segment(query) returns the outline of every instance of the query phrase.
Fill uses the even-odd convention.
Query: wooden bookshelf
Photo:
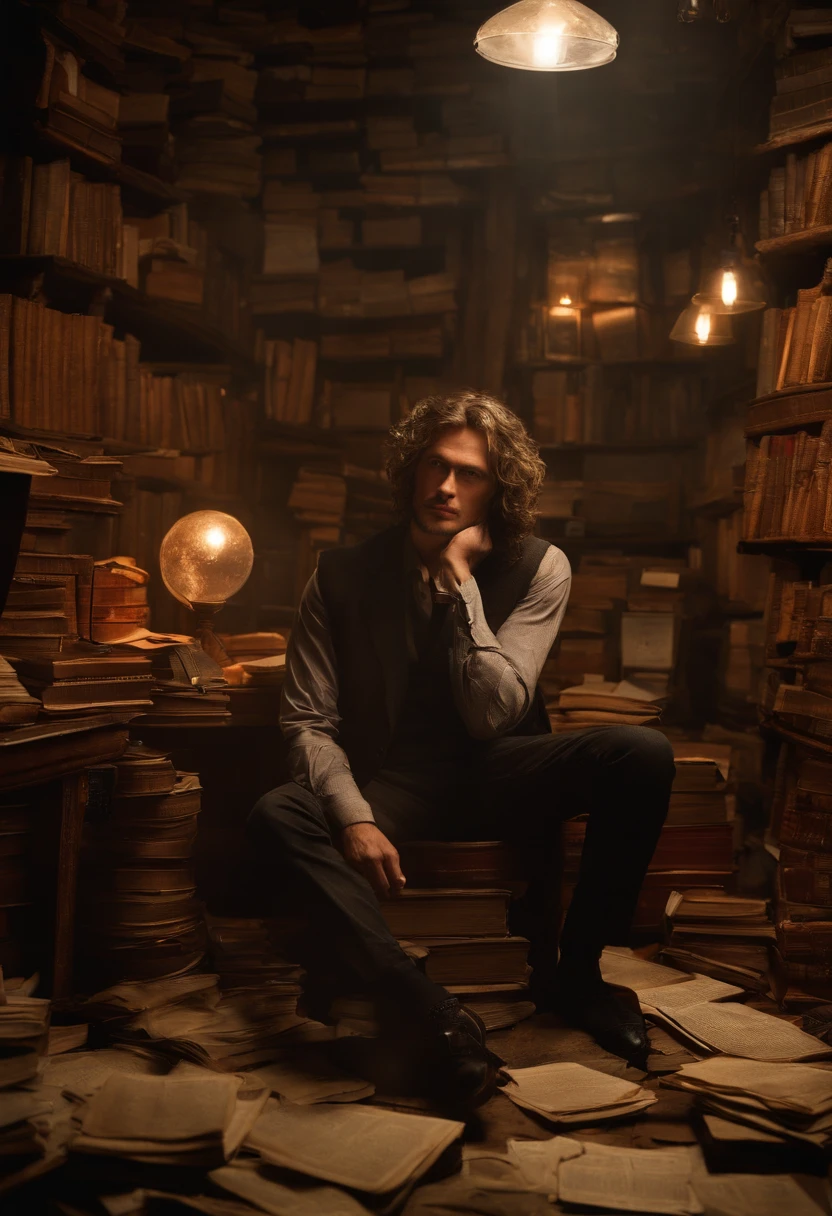
[[[819,225],[813,227],[758,241],[755,246],[756,250],[762,255],[782,255],[808,253],[832,247],[832,225]]]
[[[775,556],[782,556],[792,550],[799,552],[812,552],[827,551],[832,549],[832,533],[830,535],[806,538],[798,538],[787,536],[742,540],[737,547],[740,553],[761,554]]]
[[[832,121],[826,121],[815,125],[783,133],[757,145],[753,150],[755,155],[763,155],[812,141],[818,138],[832,134]]]
[[[750,437],[795,428],[807,424],[822,423],[832,416],[832,382],[794,386],[754,400],[749,404],[745,434]]]
[[[144,360],[228,364],[240,373],[252,378],[256,369],[251,355],[238,344],[202,320],[199,309],[147,295],[122,280],[100,274],[62,258],[50,256],[0,256],[0,281],[5,289],[14,291],[14,287],[41,275],[50,306],[61,311],[88,311],[98,299],[107,319],[118,329],[138,337],[142,343],[142,352]]]
[[[557,455],[570,453],[581,454],[611,454],[615,453],[626,454],[642,454],[667,451],[684,451],[696,448],[701,441],[701,437],[682,439],[633,441],[618,443],[555,443],[541,442],[538,447],[543,455],[550,453]]]
[[[188,195],[171,184],[130,165],[117,161],[112,161],[77,143],[65,135],[48,129],[35,123],[32,129],[35,140],[43,149],[59,153],[69,159],[74,169],[92,180],[109,181],[119,184],[126,193],[127,197],[152,211],[160,209],[186,200]]]

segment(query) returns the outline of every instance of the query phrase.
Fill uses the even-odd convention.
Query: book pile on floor
[[[633,928],[638,933],[661,934],[666,905],[672,891],[693,889],[722,890],[734,874],[733,805],[729,782],[730,748],[726,744],[704,742],[689,743],[673,740],[676,771],[670,799],[670,808],[640,893]],[[586,828],[585,817],[580,817],[563,823],[564,872],[562,890],[565,911],[568,906],[577,880]]]
[[[725,1057],[720,1057],[684,1065],[673,1075],[664,1077],[662,1084],[694,1095],[706,1161],[713,1170],[774,1170],[812,1173],[826,1173],[826,1155],[832,1134],[832,1074],[825,1068],[796,1063],[774,1063]]]
[[[688,890],[671,894],[666,909],[668,936],[662,954],[667,962],[686,971],[702,974],[740,986],[751,991],[768,991],[772,947],[776,939],[775,929],[768,915],[766,900],[730,895],[720,891]]]
[[[652,693],[625,680],[617,682],[592,680],[561,690],[554,705],[548,712],[553,733],[563,733],[598,725],[641,725],[656,724],[662,709],[656,704]]]
[[[511,1026],[535,1012],[527,988],[529,942],[526,938],[508,933],[508,908],[511,892],[496,885],[501,877],[493,863],[500,858],[489,857],[478,874],[476,865],[469,867],[470,853],[480,842],[468,846],[464,843],[436,843],[403,846],[401,854],[405,875],[418,877],[420,888],[407,888],[394,900],[385,901],[381,908],[392,933],[425,954],[423,968],[430,979],[444,987],[482,1017],[488,1029]],[[447,871],[458,873],[457,886],[446,887]]]
[[[164,755],[133,745],[124,763],[116,766],[116,786],[105,815],[87,818],[79,895],[79,919],[83,929],[80,947],[83,970],[92,981],[149,980],[177,974],[196,966],[204,955],[204,931],[196,893],[193,856],[202,791],[196,774],[177,773]]]

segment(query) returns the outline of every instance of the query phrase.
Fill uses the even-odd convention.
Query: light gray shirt
[[[556,637],[567,603],[571,579],[570,564],[561,550],[550,545],[525,594],[495,635],[489,628],[475,576],[454,587],[436,587],[413,551],[410,565],[415,609],[429,619],[435,594],[452,600],[451,678],[455,705],[471,737],[486,740],[505,734],[521,721],[530,705],[543,666]],[[373,811],[358,789],[345,753],[339,745],[338,671],[328,620],[316,572],[305,588],[289,646],[279,725],[288,744],[288,762],[292,778],[318,797],[332,827],[337,830],[357,822],[374,822]]]

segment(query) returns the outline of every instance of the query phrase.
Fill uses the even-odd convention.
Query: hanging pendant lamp
[[[766,307],[765,289],[760,277],[755,271],[754,263],[748,264],[742,257],[738,248],[723,250],[719,266],[705,275],[700,289],[692,298],[693,303],[709,306],[714,312],[733,315],[760,310]]]
[[[474,44],[477,53],[492,62],[508,67],[534,71],[576,71],[604,65],[615,59],[619,41],[617,32],[610,23],[577,0],[520,0],[487,20],[477,32]]]
[[[699,347],[725,346],[735,342],[730,316],[722,312],[712,311],[708,306],[692,303],[683,310],[673,327],[669,337],[673,341]]]

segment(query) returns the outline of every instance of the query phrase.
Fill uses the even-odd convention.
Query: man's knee
[[[614,726],[605,730],[602,742],[602,761],[607,768],[610,776],[648,782],[655,787],[670,789],[675,773],[673,750],[671,744],[661,732],[644,726]]]
[[[248,816],[246,826],[249,839],[254,845],[262,847],[278,845],[284,849],[291,849],[291,844],[298,832],[318,822],[323,826],[323,817],[318,810],[317,801],[314,796],[293,781],[268,792],[257,801]]]

